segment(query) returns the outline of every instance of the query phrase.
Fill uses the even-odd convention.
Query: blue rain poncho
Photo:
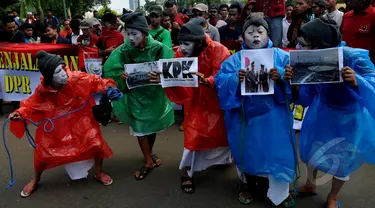
[[[241,92],[239,80],[239,71],[241,68],[241,56],[239,51],[224,61],[219,72],[216,76],[214,82],[218,93],[220,104],[225,113],[226,130],[227,130],[229,144],[237,166],[240,170],[252,175],[271,175],[277,180],[283,182],[290,182],[294,181],[295,169],[294,149],[295,145],[295,137],[292,128],[293,116],[288,105],[289,100],[291,100],[291,91],[290,86],[285,84],[287,90],[275,84],[273,95],[241,96]],[[274,52],[274,65],[282,77],[286,66],[289,62],[289,53],[275,47]],[[272,42],[269,41],[268,48],[272,48]]]
[[[300,156],[303,162],[322,171],[338,177],[345,177],[349,175],[359,168],[365,162],[375,164],[375,107],[374,103],[375,99],[375,69],[366,50],[343,47],[344,59],[344,66],[348,66],[356,72],[356,76],[358,87],[353,88],[346,83],[307,85],[301,85],[299,95],[297,102],[304,106],[310,106],[302,125],[301,134],[299,140],[300,152]]]

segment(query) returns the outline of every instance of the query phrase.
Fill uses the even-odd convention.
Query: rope
[[[109,100],[117,100],[121,99],[123,95],[121,91],[119,89],[115,88],[107,88],[109,89],[102,90],[91,95],[85,102],[82,106],[72,111],[70,111],[52,118],[44,118],[40,121],[39,122],[35,122],[32,120],[28,118],[24,119],[20,119],[24,124],[24,125],[26,132],[26,136],[30,144],[33,148],[36,148],[36,143],[34,139],[31,135],[29,130],[27,127],[27,122],[29,122],[35,126],[39,126],[43,123],[44,123],[43,130],[48,133],[52,132],[54,130],[55,126],[53,121],[66,116],[77,112],[81,110],[86,107],[90,100],[92,98],[97,95],[102,94],[105,92]],[[7,190],[12,187],[14,186],[15,182],[14,178],[14,174],[11,155],[6,140],[5,132],[5,128],[8,123],[11,119],[12,118],[8,118],[4,123],[3,125],[2,132],[4,147],[7,153],[9,162],[10,172],[11,178],[9,184],[6,189]],[[50,128],[46,128],[49,123],[51,126]]]

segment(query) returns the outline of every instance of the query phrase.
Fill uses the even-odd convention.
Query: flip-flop
[[[99,182],[103,184],[104,186],[108,186],[112,185],[113,181],[113,180],[109,175],[105,174],[103,174],[105,175],[99,178],[95,173],[95,179]]]
[[[29,188],[28,183],[23,189],[20,194],[20,195],[22,198],[26,198],[28,197],[36,190],[37,186],[38,185],[33,186],[35,187]],[[26,190],[26,194],[25,192]]]

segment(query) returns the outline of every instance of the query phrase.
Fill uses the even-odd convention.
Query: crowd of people
[[[197,4],[181,13],[175,0],[168,0],[163,7],[153,5],[146,14],[139,11],[125,13],[119,18],[109,12],[99,19],[95,13],[93,18],[60,21],[49,12],[43,23],[30,13],[23,24],[14,13],[5,18],[0,36],[1,41],[24,43],[80,44],[99,48],[99,54],[103,59],[103,78],[70,71],[58,56],[42,52],[38,53],[40,71],[44,78],[32,96],[21,103],[21,107],[10,115],[11,119],[29,118],[52,117],[78,106],[83,102],[69,97],[74,85],[93,90],[87,92],[81,89],[79,97],[87,98],[90,94],[109,87],[117,88],[125,95],[113,104],[113,112],[119,121],[129,125],[131,134],[136,137],[144,158],[144,163],[135,173],[136,180],[144,180],[151,171],[163,163],[153,150],[157,134],[165,130],[175,122],[172,102],[183,106],[185,120],[180,129],[184,132],[184,149],[180,166],[182,191],[189,194],[195,193],[194,172],[206,170],[209,166],[235,163],[241,184],[237,199],[244,204],[249,204],[255,199],[264,199],[276,205],[293,208],[296,204],[296,197],[317,195],[316,179],[318,170],[333,175],[332,188],[327,197],[327,208],[339,208],[340,204],[337,199],[340,190],[351,174],[365,162],[375,164],[374,150],[375,146],[374,132],[375,116],[372,102],[375,97],[375,67],[373,63],[375,56],[375,9],[371,0],[351,0],[345,9],[337,7],[337,0],[297,0],[295,5],[285,1],[251,0],[243,6],[239,3],[216,5]],[[98,125],[89,109],[85,112],[59,121],[65,131],[47,133],[38,128],[34,161],[35,167],[35,176],[23,189],[21,196],[28,198],[36,188],[43,171],[57,166],[95,158],[95,178],[104,185],[112,185],[113,179],[102,171],[103,159],[111,156],[112,152],[103,139]],[[129,89],[126,84],[127,75],[124,71],[124,64],[141,63],[173,58],[198,56],[198,72],[199,86],[195,88],[182,87],[162,88],[158,85]],[[289,63],[289,50],[310,50],[331,48],[343,47],[344,68],[340,70],[344,83],[291,86],[289,82],[295,73]],[[274,68],[265,70],[264,74],[275,82],[273,95],[251,96],[241,96],[240,83],[253,77],[242,68],[240,50],[251,50],[274,47]],[[303,122],[299,138],[299,148],[296,147],[296,137],[291,125],[293,116],[289,106],[290,102],[309,108]],[[54,155],[47,153],[52,146],[47,140],[53,137],[60,141],[60,147],[90,144],[84,150]],[[309,169],[306,184],[292,191],[290,187],[295,180],[299,156]],[[78,120],[90,124],[84,129],[66,129],[70,119]],[[339,163],[323,161],[315,153],[323,150],[339,159]],[[12,120],[12,132],[21,138],[24,131],[24,124]],[[160,74],[151,71],[148,75],[150,82],[160,83]],[[65,141],[68,136],[73,141],[81,140],[76,144]],[[96,142],[79,137],[84,135]],[[259,87],[268,89],[268,85],[263,84]],[[332,172],[333,165],[336,171]]]

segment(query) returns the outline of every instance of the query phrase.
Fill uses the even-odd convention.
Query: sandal
[[[104,186],[108,186],[112,184],[113,183],[113,179],[108,175],[107,174],[103,174],[102,178],[101,176],[100,178],[96,173],[95,175],[95,179],[99,182],[103,184]]]
[[[157,158],[159,157],[155,154],[154,154],[152,155],[151,155],[154,165],[154,167],[159,167],[162,163],[160,159],[161,158]],[[157,163],[158,159],[160,161],[159,164]]]
[[[242,183],[240,186],[240,187],[238,195],[238,200],[241,204],[246,205],[250,204],[253,200],[254,199],[250,192],[249,191],[248,187],[246,183]]]
[[[183,192],[187,194],[191,194],[195,193],[195,188],[193,179],[187,176],[182,176],[181,179],[181,188]],[[192,183],[190,184],[183,184],[186,182],[189,181]],[[191,189],[191,191],[187,191],[186,189]]]
[[[152,168],[150,168],[143,165],[138,171],[140,173],[138,177],[135,175],[135,179],[138,180],[142,180],[146,178],[149,172],[150,172],[154,169]]]
[[[308,188],[302,187],[303,188],[298,188],[295,194],[296,194],[297,197],[302,198],[306,197],[310,197],[318,195],[319,194],[315,191],[312,191],[314,190]]]
[[[36,189],[37,188],[37,184],[30,188],[29,189],[29,185],[30,181],[23,189],[20,194],[20,195],[22,198],[26,198],[30,196]]]
[[[338,208],[341,208],[341,204],[338,200],[336,203],[336,204]],[[329,206],[328,205],[328,203],[326,203],[325,207]]]
[[[282,202],[283,207],[287,208],[296,207],[296,202],[291,194],[286,198],[288,199],[285,199],[283,203]]]

